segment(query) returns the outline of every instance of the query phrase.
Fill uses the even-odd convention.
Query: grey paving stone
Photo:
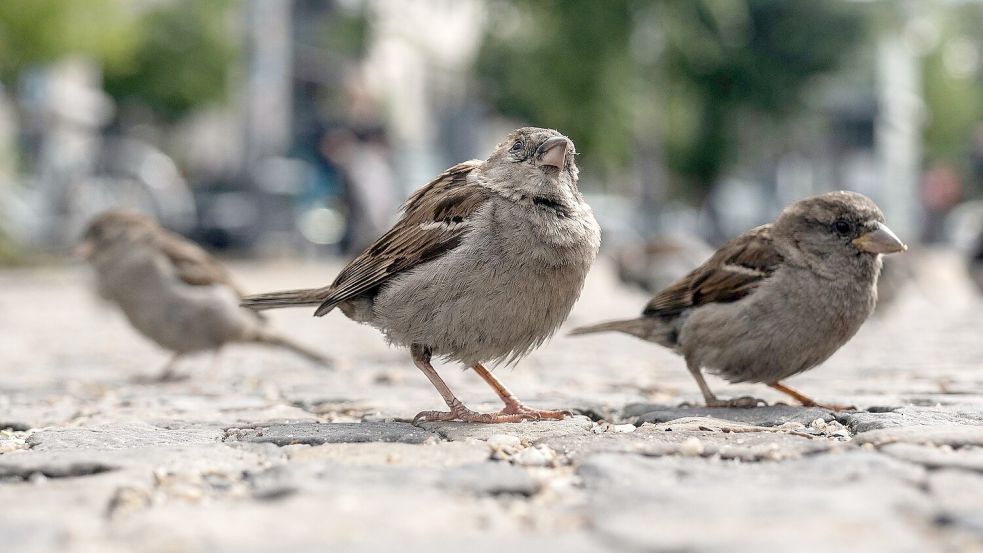
[[[8,429],[14,431],[25,431],[30,429],[31,425],[27,423],[18,421],[6,420],[0,420],[0,430]]]
[[[486,443],[452,442],[441,441],[436,443],[413,444],[376,442],[352,443],[329,443],[317,446],[286,446],[286,454],[289,460],[299,462],[328,461],[344,464],[363,465],[438,466],[442,467],[481,462],[489,459],[490,449]]]
[[[936,517],[936,522],[945,526],[956,526],[976,536],[978,540],[983,534],[983,476],[966,471],[946,469],[932,472],[928,477],[926,488],[936,505],[938,510]]]
[[[21,465],[15,462],[0,464],[0,481],[16,479],[21,480],[27,480],[36,476],[42,476],[46,478],[69,478],[87,476],[108,472],[116,469],[116,467],[96,462],[90,462],[37,464],[29,463]]]
[[[696,417],[688,419],[678,419],[684,424],[676,425],[677,421],[656,425],[646,423],[631,433],[608,432],[594,435],[576,435],[544,439],[542,443],[573,460],[579,459],[591,453],[608,452],[635,453],[650,456],[673,455],[699,457],[719,457],[725,459],[737,459],[747,462],[785,460],[845,447],[842,443],[832,440],[727,421]]]
[[[826,409],[778,405],[747,408],[672,407],[650,404],[628,404],[623,411],[623,418],[636,424],[649,423],[660,423],[688,417],[709,417],[762,426],[779,426],[791,422],[796,422],[807,425],[817,419],[828,421],[834,420],[834,415]]]
[[[462,465],[449,469],[441,478],[441,484],[450,489],[486,495],[515,494],[525,496],[530,496],[536,493],[540,486],[529,474],[526,470],[511,464],[500,462],[485,462]]]
[[[838,420],[856,433],[861,433],[873,430],[916,425],[941,425],[950,424],[973,425],[983,425],[983,413],[974,411],[943,410],[908,406],[899,408],[886,412],[863,412],[838,414]]]
[[[44,451],[80,449],[95,449],[110,450],[142,447],[218,443],[224,435],[223,429],[218,427],[168,428],[141,422],[125,422],[123,423],[109,423],[88,427],[44,429],[30,435],[26,440],[32,450]]]
[[[967,446],[983,446],[983,426],[972,426],[938,425],[936,426],[900,426],[868,431],[859,434],[854,438],[854,442],[861,445],[868,444],[879,446],[898,442],[916,444],[947,445],[956,447]]]
[[[892,443],[880,447],[880,451],[897,459],[919,464],[932,469],[949,468],[983,472],[983,448],[975,447],[965,447],[956,449],[906,443]]]
[[[822,455],[777,463],[737,463],[712,459],[603,454],[591,456],[577,470],[592,498],[584,509],[593,525],[622,550],[758,551],[787,549],[792,542],[797,551],[842,550],[878,550],[917,551],[931,545],[926,536],[899,518],[902,513],[929,513],[919,488],[925,472],[878,454],[858,452]],[[881,470],[878,478],[869,478],[873,469]],[[659,521],[656,530],[651,521]],[[850,529],[865,528],[862,533]]]
[[[456,441],[470,439],[486,440],[490,437],[501,434],[509,434],[517,437],[524,442],[534,443],[547,438],[589,433],[594,426],[593,421],[584,416],[573,416],[559,421],[526,421],[518,423],[500,424],[476,424],[457,422],[430,422],[418,423],[420,427],[436,433],[447,440]]]
[[[281,424],[244,429],[232,429],[229,433],[229,440],[249,442],[272,443],[281,446],[297,444],[318,445],[328,443],[391,442],[418,444],[438,438],[435,434],[407,423],[394,422],[332,423],[304,423]]]

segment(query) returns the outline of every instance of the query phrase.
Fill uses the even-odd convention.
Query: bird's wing
[[[723,246],[704,264],[660,292],[650,301],[643,312],[644,316],[671,316],[679,314],[686,309],[712,303],[723,303],[736,301],[746,296],[777,269],[783,260],[772,239],[771,225],[763,225],[745,233]]]
[[[480,161],[469,161],[454,166],[414,193],[402,207],[403,215],[393,227],[345,267],[330,287],[323,289],[323,297],[316,297],[321,303],[315,314],[323,315],[340,303],[372,290],[395,275],[441,256],[457,247],[470,228],[469,218],[491,197],[492,192],[487,188],[468,180],[468,175],[479,165]]]
[[[156,237],[157,246],[171,264],[177,277],[182,281],[193,286],[224,285],[235,291],[241,298],[244,294],[222,265],[203,249],[179,236],[168,232],[164,232]]]

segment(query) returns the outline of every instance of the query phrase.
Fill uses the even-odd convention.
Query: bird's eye
[[[522,140],[517,140],[512,146],[509,151],[513,153],[518,153],[524,149],[524,145]]]
[[[853,230],[853,226],[847,221],[840,219],[834,222],[832,226],[834,231],[841,235],[847,235],[851,234]]]

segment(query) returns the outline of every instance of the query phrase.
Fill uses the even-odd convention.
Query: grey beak
[[[907,246],[884,224],[878,222],[876,230],[867,233],[853,240],[852,243],[866,252],[882,254],[887,254],[899,252],[907,250]]]
[[[567,152],[572,145],[571,141],[565,136],[557,136],[548,139],[539,146],[536,152],[536,162],[537,166],[552,166],[558,169],[564,168]]]

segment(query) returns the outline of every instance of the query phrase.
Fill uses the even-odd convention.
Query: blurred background
[[[4,0],[0,5],[0,266],[61,258],[91,216],[110,207],[131,206],[156,215],[163,223],[217,251],[239,256],[347,257],[388,228],[403,198],[448,166],[465,159],[485,157],[509,129],[527,124],[559,129],[576,141],[582,186],[605,232],[605,247],[623,279],[653,290],[703,260],[714,245],[768,219],[794,199],[831,189],[851,189],[870,195],[883,207],[891,227],[909,243],[936,245],[954,250],[983,284],[983,3],[970,1],[656,0],[208,0]]]

